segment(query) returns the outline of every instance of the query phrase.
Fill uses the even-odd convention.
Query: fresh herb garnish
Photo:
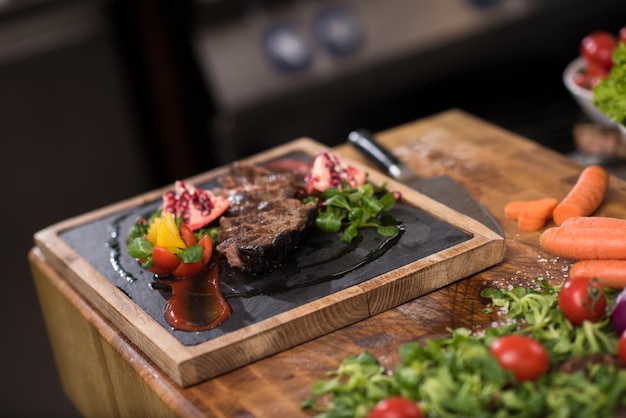
[[[129,231],[127,235],[126,240],[128,243],[134,239],[140,237],[144,237],[148,232],[150,225],[156,217],[160,217],[162,212],[161,207],[154,212],[146,219],[145,217],[139,218],[133,225]]]
[[[155,245],[147,238],[150,227],[156,218],[160,218],[162,213],[161,207],[147,219],[143,218],[138,219],[130,229],[126,239],[127,243],[127,253],[133,258],[142,260],[141,266],[147,269],[153,266],[153,262],[152,257]],[[184,263],[192,263],[199,262],[202,258],[204,251],[201,245],[197,244],[183,248],[176,249],[175,255]],[[215,235],[218,233],[214,228],[206,228],[193,232],[198,242],[203,236],[208,234]],[[174,221],[176,228],[180,228],[182,221],[182,217],[176,217]]]
[[[440,417],[470,416],[475,417],[613,417],[617,409],[626,407],[626,369],[611,361],[593,361],[594,355],[615,359],[616,336],[608,320],[576,327],[571,326],[558,307],[559,288],[538,277],[533,288],[516,287],[510,290],[489,288],[482,291],[481,296],[491,299],[492,310],[500,309],[507,313],[508,323],[477,334],[466,328],[454,329],[448,337],[404,344],[399,351],[401,363],[392,371],[382,367],[376,358],[367,352],[346,358],[336,370],[328,373],[329,379],[317,381],[312,388],[312,395],[301,407],[319,411],[322,418],[355,417],[366,417],[370,409],[381,399],[399,395],[416,401],[427,416]],[[550,354],[551,370],[536,381],[517,382],[511,373],[502,369],[489,351],[489,345],[497,338],[512,333],[522,333],[531,336],[544,345]],[[562,369],[564,363],[582,360],[582,366],[574,370]],[[609,309],[614,304],[615,294],[607,294]]]
[[[322,194],[322,208],[318,214],[315,224],[320,229],[326,232],[338,232],[345,228],[341,237],[342,242],[350,243],[358,234],[359,228],[376,228],[379,234],[383,236],[395,236],[399,231],[398,225],[386,225],[381,220],[380,215],[392,209],[396,202],[394,194],[386,190],[386,184],[376,187],[369,182],[355,188],[350,188],[344,183],[342,187],[328,188]]]

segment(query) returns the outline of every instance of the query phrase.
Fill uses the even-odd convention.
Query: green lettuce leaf
[[[593,104],[616,123],[623,124],[626,122],[626,44],[619,43],[613,54],[613,59],[614,65],[607,79],[602,79],[595,87],[593,91]]]

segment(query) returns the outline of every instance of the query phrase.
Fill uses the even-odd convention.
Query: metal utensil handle
[[[372,134],[368,130],[360,129],[349,133],[348,137],[348,141],[352,143],[357,149],[361,150],[364,154],[369,156],[387,171],[396,169],[401,164],[399,159],[375,140]]]

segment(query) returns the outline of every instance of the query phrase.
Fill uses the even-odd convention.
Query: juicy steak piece
[[[301,190],[295,182],[294,175],[287,173],[273,173],[254,166],[233,165],[230,176],[220,179],[221,184],[229,190],[230,208],[220,220],[220,230],[218,251],[226,257],[229,265],[254,274],[267,273],[280,265],[287,254],[294,250],[314,222],[317,211],[317,204],[301,202],[297,197]]]

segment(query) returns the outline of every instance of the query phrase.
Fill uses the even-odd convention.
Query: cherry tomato
[[[585,76],[590,89],[593,89],[598,83],[601,79],[607,78],[609,74],[609,70],[598,64],[594,62],[588,62],[586,68]]]
[[[393,397],[384,399],[378,402],[370,412],[367,418],[421,418],[424,416],[416,403],[408,399],[401,397]]]
[[[617,352],[618,356],[623,364],[626,365],[626,331],[624,331],[619,339],[618,344]]]
[[[577,72],[573,75],[573,79],[574,83],[583,88],[589,90],[591,90],[599,83],[600,79],[604,79],[608,77],[609,71],[598,65],[594,63],[587,63],[586,66],[585,71]]]
[[[530,381],[535,380],[542,376],[549,368],[550,362],[549,356],[545,348],[533,338],[521,335],[508,335],[497,339],[490,345],[490,351],[503,369],[512,371],[518,381]]]
[[[584,57],[589,62],[593,62],[607,69],[611,68],[613,64],[612,57],[613,52],[617,45],[615,37],[610,33],[603,31],[594,31],[583,38],[580,47],[580,55]]]
[[[174,254],[168,250],[161,246],[155,245],[153,250],[152,255],[153,266],[158,269],[170,271],[174,270],[181,262],[179,258]]]
[[[596,280],[583,277],[573,277],[565,282],[559,294],[558,300],[559,306],[566,318],[575,326],[581,325],[585,320],[596,322],[602,318],[605,314],[607,304],[605,292],[601,284]]]
[[[181,224],[179,228],[179,231],[182,239],[186,246],[192,246],[196,244],[197,242],[193,231],[189,226],[185,224]]]
[[[590,84],[589,79],[586,72],[577,72],[573,74],[573,79],[574,83],[580,87],[587,89],[590,89]]]

